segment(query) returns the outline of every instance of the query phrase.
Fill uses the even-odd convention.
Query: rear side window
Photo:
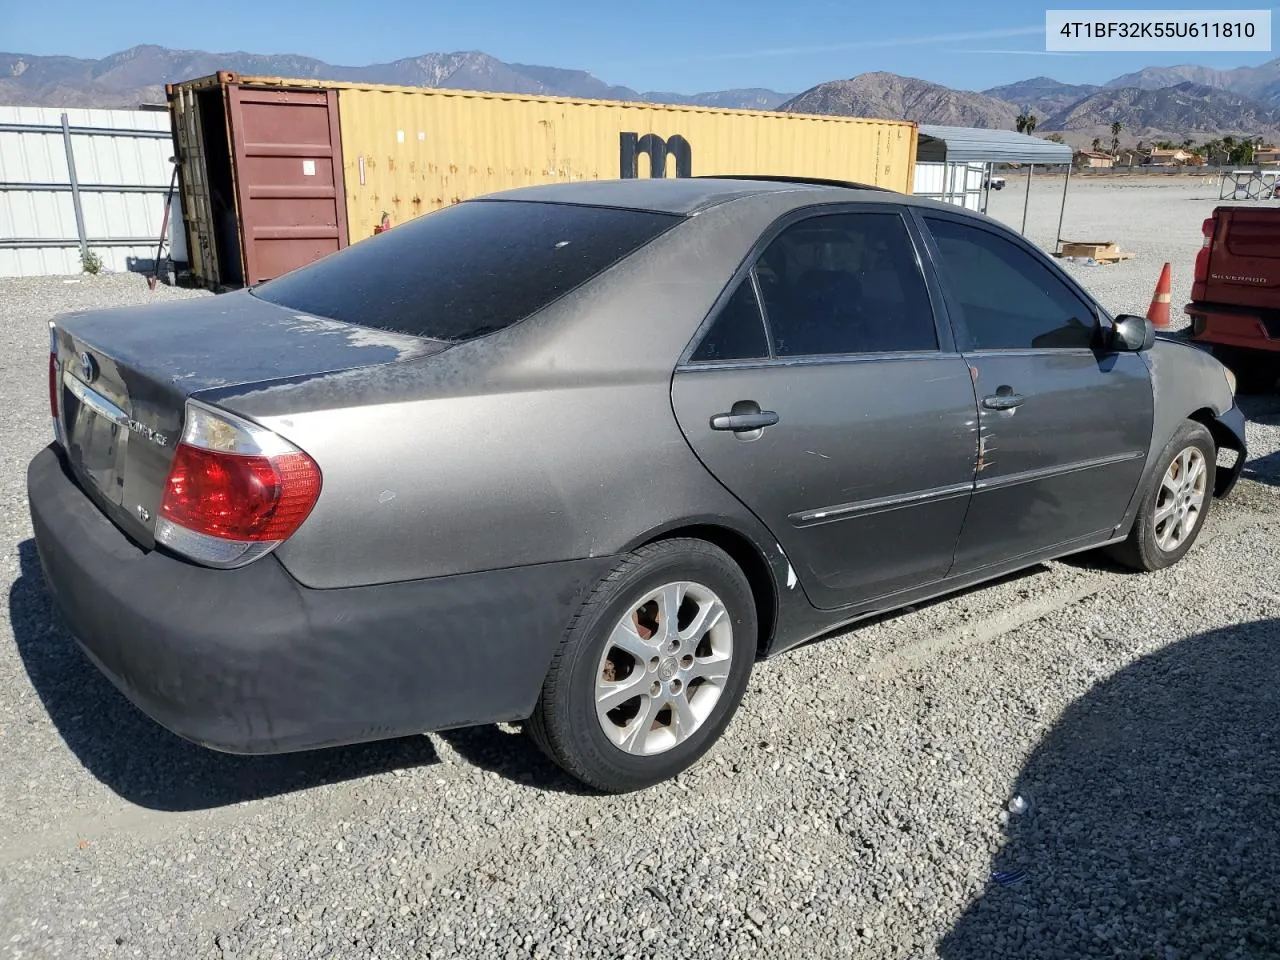
[[[469,201],[412,220],[376,238],[357,242],[337,253],[254,288],[254,295],[287,308],[361,326],[457,343],[511,326],[586,282],[679,222],[680,216],[653,212],[518,201]]]
[[[691,362],[720,362],[738,360],[764,359],[769,357],[769,347],[763,320],[750,276],[741,281],[737,289],[713,322],[712,326],[691,357]]]
[[[939,346],[927,287],[907,228],[899,213],[859,213],[820,215],[789,226],[772,241],[755,266],[777,357],[936,351]]]

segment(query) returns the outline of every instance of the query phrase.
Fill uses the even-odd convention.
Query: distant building
[[[1198,158],[1189,151],[1181,149],[1153,149],[1150,153],[1146,164],[1153,166],[1179,166],[1197,163]]]
[[[1272,146],[1265,146],[1257,149],[1254,154],[1254,163],[1260,166],[1280,166],[1280,147]]]
[[[1080,166],[1088,168],[1113,168],[1115,165],[1115,157],[1109,154],[1099,152],[1085,151],[1081,151],[1077,153],[1077,161]]]

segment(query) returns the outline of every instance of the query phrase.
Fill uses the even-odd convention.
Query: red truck
[[[1219,206],[1202,225],[1203,243],[1196,257],[1191,302],[1183,309],[1191,320],[1190,339],[1211,346],[1214,355],[1235,373],[1240,393],[1259,393],[1271,390],[1280,376],[1280,207]]]

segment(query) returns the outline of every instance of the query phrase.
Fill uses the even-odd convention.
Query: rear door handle
[[[1007,410],[1015,408],[1021,405],[1026,398],[1021,395],[1010,393],[988,396],[982,399],[982,404],[985,408],[995,410]]]
[[[779,423],[779,415],[772,411],[763,411],[756,413],[723,413],[711,416],[710,424],[711,430],[741,432],[756,430]]]

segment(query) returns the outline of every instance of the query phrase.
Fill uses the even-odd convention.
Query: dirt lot
[[[1062,562],[866,625],[761,666],[725,742],[680,781],[620,799],[585,796],[506,728],[485,728],[293,757],[248,759],[212,754],[173,738],[135,711],[77,652],[52,611],[35,558],[25,503],[25,463],[47,439],[46,319],[70,308],[147,300],[141,278],[105,277],[0,282],[0,587],[7,612],[0,625],[0,955],[13,958],[284,958],[727,957],[1121,957],[1175,959],[1280,956],[1280,589],[1276,581],[1280,518],[1280,397],[1249,402],[1251,462],[1235,496],[1214,506],[1205,535],[1181,565],[1154,576],[1129,576],[1091,557]],[[1217,201],[1214,184],[1074,182],[1064,233],[1071,239],[1116,239],[1139,256],[1116,267],[1072,267],[1111,309],[1144,313],[1163,261],[1175,265],[1175,308],[1185,300],[1200,222]],[[1029,233],[1051,244],[1058,214],[1055,186],[1037,179]],[[994,196],[993,214],[1020,223],[1020,184]]]

